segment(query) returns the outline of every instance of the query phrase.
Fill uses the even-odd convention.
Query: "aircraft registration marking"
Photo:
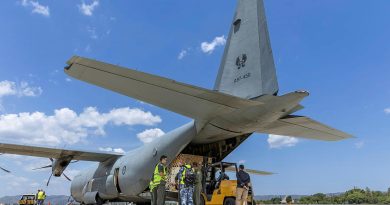
[[[238,77],[234,79],[234,83],[237,83],[242,80],[247,78],[251,77],[251,73],[249,72],[245,74]]]

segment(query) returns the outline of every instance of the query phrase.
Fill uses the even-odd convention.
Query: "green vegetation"
[[[318,193],[310,196],[306,196],[299,199],[295,200],[295,204],[390,204],[390,187],[388,192],[372,191],[368,188],[364,189],[354,188],[344,193],[335,195],[327,195],[322,193]],[[272,198],[271,200],[261,201],[257,201],[257,204],[280,204],[282,198]],[[290,201],[292,196],[288,196],[286,201]]]

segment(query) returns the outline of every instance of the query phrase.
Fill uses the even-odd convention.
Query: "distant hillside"
[[[49,201],[51,204],[52,205],[65,205],[69,202],[68,201],[69,196],[61,195],[54,195],[50,196],[47,196],[46,201],[45,199],[45,203],[46,205]],[[1,197],[0,199],[0,203],[3,204],[17,204],[19,200],[21,197],[21,195],[16,195],[18,196],[9,196]]]
[[[260,201],[271,200],[273,198],[283,198],[287,195],[257,195],[256,197],[255,195],[255,200],[262,200]],[[293,199],[299,199],[306,196],[308,195],[291,195]]]
[[[256,197],[255,195],[255,200],[262,200],[260,201],[271,200],[273,198],[283,198],[287,195],[257,195]],[[310,196],[308,195],[292,195],[290,196],[294,199],[299,199],[303,197]],[[333,196],[338,196],[344,193],[340,192],[338,193],[328,193],[325,195],[330,197]]]

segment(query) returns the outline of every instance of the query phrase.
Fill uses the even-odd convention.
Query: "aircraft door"
[[[115,168],[114,175],[114,183],[116,190],[118,193],[122,193],[121,188],[120,190],[119,179],[119,172],[120,174],[119,170],[120,170],[119,168]]]

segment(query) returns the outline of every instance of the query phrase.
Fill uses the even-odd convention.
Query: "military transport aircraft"
[[[167,155],[170,160],[175,159],[180,153],[212,157],[217,161],[221,161],[244,141],[254,133],[263,133],[299,137],[330,141],[338,141],[352,136],[322,124],[307,117],[292,114],[304,107],[299,104],[301,100],[310,94],[305,91],[297,91],[278,96],[278,85],[267,25],[263,0],[238,0],[238,5],[235,13],[214,89],[210,90],[182,83],[169,79],[85,58],[74,56],[67,62],[66,73],[75,78],[166,109],[194,119],[194,120],[137,149],[130,151],[124,155],[118,154],[48,148],[9,144],[0,144],[0,153],[6,153],[53,158],[52,175],[61,176],[64,170],[72,160],[82,160],[99,162],[98,166],[81,173],[73,179],[71,186],[71,193],[75,200],[84,204],[100,204],[106,201],[126,201],[139,202],[146,201],[139,195],[147,189],[152,172],[161,155]]]

